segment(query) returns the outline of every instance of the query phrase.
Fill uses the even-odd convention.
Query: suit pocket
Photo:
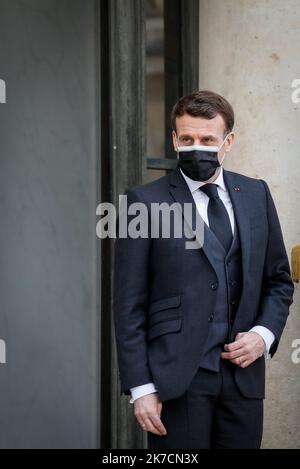
[[[174,318],[166,320],[154,324],[148,327],[148,334],[147,336],[149,341],[164,334],[178,332],[181,330],[182,324],[182,318]]]
[[[151,303],[148,311],[150,316],[151,315],[159,311],[161,311],[167,309],[179,307],[181,302],[181,295],[176,295],[178,296],[174,296],[157,300]]]

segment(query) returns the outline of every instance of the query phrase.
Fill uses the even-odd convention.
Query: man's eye
[[[193,145],[194,140],[191,138],[187,136],[183,136],[179,138],[179,145],[185,146],[189,146]]]

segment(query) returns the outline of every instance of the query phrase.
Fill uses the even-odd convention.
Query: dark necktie
[[[207,214],[208,216],[209,226],[224,247],[227,253],[232,243],[232,231],[229,216],[227,211],[222,201],[219,197],[217,189],[217,185],[212,183],[208,183],[200,187],[200,190],[204,192],[209,198],[208,209]]]

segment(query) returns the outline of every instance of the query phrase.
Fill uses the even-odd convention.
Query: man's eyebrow
[[[217,137],[213,135],[206,135],[201,138],[202,139],[215,139],[213,140],[217,139]]]
[[[186,137],[194,139],[196,136],[196,134],[190,133],[183,133],[178,136],[180,138],[186,138]],[[213,135],[207,134],[209,135],[205,135],[199,138],[202,140],[206,140],[208,139],[217,140],[217,137]]]
[[[182,138],[183,137],[187,137],[194,138],[194,134],[187,133],[183,133],[178,136]]]

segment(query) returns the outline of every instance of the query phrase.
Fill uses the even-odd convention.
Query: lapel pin
[[[241,188],[237,187],[232,188],[237,192],[241,191],[240,190],[240,189]]]

